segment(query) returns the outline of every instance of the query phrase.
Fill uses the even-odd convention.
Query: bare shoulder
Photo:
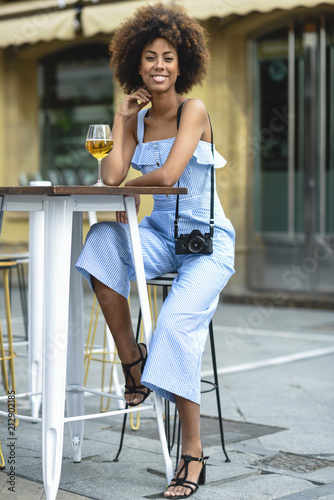
[[[194,112],[203,113],[207,113],[206,108],[203,102],[199,99],[195,98],[193,98],[186,100],[183,107],[185,108],[183,109],[189,109],[193,111]]]
[[[184,102],[182,114],[184,114],[185,121],[186,120],[194,120],[197,122],[204,122],[207,118],[207,111],[205,106],[203,102],[199,99],[194,98],[188,100]]]
[[[206,108],[203,102],[199,99],[190,99],[184,103],[180,123],[180,129],[186,128],[188,131],[192,130],[192,133],[196,133],[196,131],[199,131],[201,140],[210,141],[210,125]]]

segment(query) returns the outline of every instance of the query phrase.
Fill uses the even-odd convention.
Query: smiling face
[[[178,57],[177,50],[163,38],[157,38],[150,44],[144,47],[141,58],[141,63],[139,68],[139,72],[141,75],[144,83],[151,92],[159,92],[166,91],[175,86],[175,83],[179,74]]]

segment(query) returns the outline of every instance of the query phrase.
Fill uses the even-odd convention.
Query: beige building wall
[[[19,175],[39,170],[39,142],[38,119],[37,76],[37,66],[36,61],[24,57],[24,51],[15,53],[12,49],[3,50],[1,60],[4,77],[0,89],[2,101],[4,105],[4,113],[1,113],[0,135],[4,145],[1,149],[2,153],[0,159],[1,163],[0,170],[1,185],[14,186],[19,184]],[[14,247],[26,247],[28,235],[28,215],[24,213],[5,213],[2,235],[1,245],[14,245]]]
[[[204,100],[212,120],[215,144],[219,152],[227,159],[228,163],[223,169],[217,170],[217,189],[226,214],[231,220],[236,230],[237,257],[236,261],[237,273],[232,279],[234,283],[245,283],[247,236],[247,107],[246,52],[245,34],[233,29],[233,24],[224,27],[218,21],[205,24],[211,34],[209,45],[211,56],[211,63],[209,73],[204,85],[193,90],[190,95]],[[32,174],[39,171],[39,137],[38,116],[37,67],[39,58],[74,42],[51,42],[19,49],[16,53],[6,50],[2,55],[0,70],[5,75],[1,80],[0,93],[5,112],[0,115],[6,117],[6,121],[2,120],[0,126],[0,137],[7,143],[6,154],[1,147],[0,168],[1,185],[18,185],[20,173]],[[2,234],[2,245],[9,244],[16,246],[27,244],[28,236],[28,222],[26,214],[6,214]],[[139,219],[151,212],[153,203],[151,197],[142,197]],[[119,105],[123,97],[121,90],[116,87],[115,108]],[[100,219],[113,218],[113,214],[99,214]],[[84,43],[88,41],[82,39],[75,42]],[[139,174],[132,170],[130,176]],[[102,37],[105,41],[110,37]]]
[[[227,160],[226,166],[222,169],[217,171],[217,185],[218,193],[227,217],[232,221],[236,231],[236,273],[230,281],[230,286],[234,283],[244,283],[245,276],[246,236],[246,221],[247,199],[245,195],[247,186],[246,151],[247,124],[246,99],[247,92],[245,74],[245,38],[230,34],[216,25],[210,46],[212,61],[211,68],[207,85],[208,91],[206,101],[213,122],[214,138],[217,149]]]
[[[236,230],[236,266],[237,272],[229,285],[246,284],[246,277],[249,228],[252,214],[253,171],[251,139],[252,135],[252,97],[249,90],[251,84],[248,66],[248,41],[265,29],[287,23],[292,13],[278,10],[267,14],[254,13],[244,17],[237,17],[226,20],[211,20],[205,24],[210,34],[211,65],[207,79],[204,85],[193,90],[191,95],[201,98],[205,103],[212,120],[215,144],[218,150],[228,161],[226,167],[217,171],[217,189],[226,214],[231,220]],[[74,43],[87,43],[87,39],[81,37],[73,42],[52,42],[23,47],[16,52],[10,49],[0,52],[0,185],[18,185],[20,173],[39,172],[39,144],[37,74],[38,60],[46,54]],[[28,222],[26,214],[6,214],[2,232],[1,245],[11,244],[15,247],[28,244]],[[152,201],[150,197],[142,197],[139,219],[152,210]],[[117,108],[123,97],[121,90],[116,87],[115,108]],[[94,37],[91,41],[106,41],[111,37],[106,35]],[[101,214],[99,218],[112,218],[113,214]],[[304,13],[306,9],[298,8],[293,13]],[[133,170],[130,175],[138,175]]]

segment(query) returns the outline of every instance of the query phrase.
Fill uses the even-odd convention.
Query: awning
[[[182,4],[194,18],[205,20],[211,17],[226,17],[231,14],[244,15],[254,11],[261,12],[269,12],[276,9],[289,10],[299,7],[306,7],[311,8],[323,4],[330,4],[334,5],[334,0],[331,0],[324,2],[317,0],[207,0],[204,2],[201,0],[182,0]]]
[[[65,3],[58,2],[54,0],[48,0],[44,1],[20,2],[14,4],[0,5],[0,49],[12,45],[21,45],[25,43],[31,44],[40,41],[48,41],[56,39],[65,40],[75,39],[76,35],[75,28],[76,10],[72,7],[76,0],[66,0],[66,5],[72,8],[59,9],[59,5],[65,5]]]
[[[136,9],[144,5],[157,3],[157,1],[130,0],[130,1],[105,4],[84,7],[81,16],[81,25],[84,36],[88,37],[93,36],[98,33],[110,33],[114,31],[124,19],[132,15]]]
[[[278,9],[290,10],[297,7],[306,7],[310,8],[320,5],[334,5],[334,0],[327,0],[325,3],[318,0],[203,0],[175,0],[175,4],[184,6],[190,15],[200,20],[204,20],[214,17],[218,17],[223,18],[233,14],[244,15],[254,11],[263,12],[267,12]],[[93,36],[98,33],[110,33],[126,18],[132,15],[137,8],[149,4],[155,4],[157,0],[130,0],[132,1],[115,2],[107,4],[102,4],[88,5],[82,9],[82,24],[83,34],[88,37]],[[166,0],[162,3],[170,4],[173,2]]]
[[[58,9],[65,8],[74,4],[77,3],[77,0],[28,0],[16,2],[17,1],[4,4],[0,4],[0,18],[7,16],[23,15],[27,15],[39,12],[39,13],[44,12],[50,11],[53,9]]]
[[[25,43],[35,43],[41,41],[50,41],[55,39],[64,40],[73,40],[76,36],[76,24],[77,8],[79,4],[77,0],[34,0],[0,4],[0,49],[12,45],[21,45]],[[334,0],[328,0],[324,2],[317,0],[176,0],[163,0],[167,4],[175,3],[184,6],[190,15],[200,20],[204,20],[214,17],[223,18],[233,14],[244,15],[254,11],[267,12],[277,9],[289,10],[301,6],[310,8],[320,5],[334,5]],[[81,0],[81,25],[84,37],[90,37],[100,33],[112,33],[119,24],[126,18],[132,15],[137,8],[149,4],[155,4],[157,0],[148,0],[112,1],[105,3],[96,3],[91,0]]]

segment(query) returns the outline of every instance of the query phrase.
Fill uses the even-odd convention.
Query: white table
[[[39,306],[29,301],[29,327],[30,337],[40,321],[43,339],[42,364],[43,368],[42,397],[42,417],[18,415],[22,420],[42,421],[42,458],[44,486],[47,500],[55,500],[60,480],[62,457],[64,423],[69,422],[74,462],[80,462],[83,436],[83,420],[90,418],[100,418],[121,413],[152,409],[152,404],[143,404],[139,407],[94,414],[84,415],[83,359],[84,354],[83,303],[82,276],[73,268],[82,247],[82,212],[127,210],[128,220],[136,272],[139,298],[146,341],[149,350],[152,333],[152,328],[136,213],[134,194],[185,194],[187,189],[181,188],[46,186],[40,187],[0,187],[1,216],[6,211],[44,212],[44,224],[45,228],[43,253],[44,263],[44,275],[43,304]],[[154,405],[165,464],[168,484],[173,476],[173,466],[168,451],[162,418],[163,403],[161,398],[154,393]],[[31,338],[32,362],[34,347],[38,350],[38,340]],[[31,283],[38,282],[38,273],[30,278]],[[30,241],[30,251],[37,251],[36,246]],[[30,397],[40,397],[40,394],[29,393]],[[24,397],[26,394],[17,394],[17,398]],[[65,390],[66,394],[66,418],[65,415]]]

